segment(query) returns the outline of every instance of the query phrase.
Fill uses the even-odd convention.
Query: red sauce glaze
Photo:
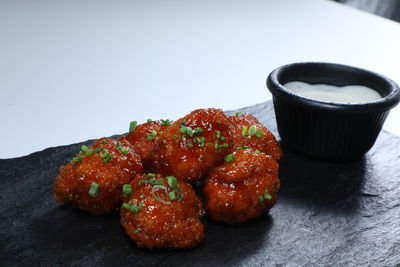
[[[133,147],[125,140],[120,141],[121,145],[126,148],[129,154],[123,154],[117,147],[117,141],[111,138],[100,138],[89,148],[94,149],[107,149],[108,153],[112,155],[112,159],[106,164],[98,151],[91,155],[81,154],[82,159],[78,162],[74,163],[69,163],[60,168],[60,173],[56,179],[54,184],[55,200],[61,202],[69,202],[81,209],[98,215],[110,213],[120,203],[122,186],[130,181],[135,174],[144,172],[140,157],[134,151]],[[94,197],[88,194],[92,182],[96,182],[99,186],[97,195]]]
[[[125,139],[131,143],[134,148],[136,152],[141,158],[143,162],[144,166],[146,172],[154,171],[152,153],[156,140],[158,140],[162,132],[168,128],[168,125],[163,125],[158,121],[151,121],[153,122],[144,123],[137,126],[135,130],[129,133],[125,136],[120,139]],[[152,135],[152,131],[156,131],[157,133],[156,135]]]
[[[222,163],[225,156],[229,153],[232,140],[230,130],[227,123],[227,116],[219,109],[211,109],[199,109],[192,112],[183,118],[176,121],[166,130],[160,136],[155,145],[153,152],[154,165],[159,173],[166,175],[173,175],[179,179],[191,182],[202,178],[209,173],[212,168]],[[187,126],[194,130],[199,127],[205,131],[197,135],[195,133],[192,137],[187,134],[182,134],[180,130],[182,122],[185,122],[184,126]],[[200,145],[196,138],[204,138],[204,145]],[[221,147],[215,148],[216,144],[220,145],[226,144],[230,147]],[[221,133],[217,139],[217,131]]]
[[[148,182],[140,184],[140,181],[150,179],[146,174],[137,175],[130,183],[133,193],[132,195],[123,199],[124,203],[131,204],[142,207],[136,212],[122,206],[121,209],[121,222],[126,232],[138,247],[149,248],[191,248],[195,246],[204,239],[204,227],[199,220],[200,216],[203,214],[202,203],[195,193],[191,185],[183,181],[177,181],[177,186],[181,193],[181,202],[178,197],[172,201],[164,190],[159,190],[154,192],[155,195],[170,204],[165,204],[154,198],[152,191],[153,186]],[[161,181],[168,193],[173,189],[168,185],[167,180],[157,173],[153,179]]]
[[[254,150],[258,150],[272,156],[273,159],[278,160],[281,158],[282,153],[278,143],[276,139],[272,133],[265,127],[253,116],[249,114],[241,114],[238,116],[230,116],[228,119],[229,125],[232,131],[233,145],[234,148],[238,147],[247,146]],[[262,134],[260,138],[255,135],[251,136],[249,134],[249,130],[252,125],[255,125],[257,130],[261,130]],[[243,138],[242,134],[243,126],[247,126],[247,133]]]
[[[235,159],[232,161],[224,164],[214,169],[207,179],[203,182],[203,193],[205,204],[205,210],[209,217],[216,221],[220,221],[230,224],[241,224],[258,217],[263,213],[271,208],[276,202],[280,184],[278,176],[278,165],[276,161],[269,156],[263,153],[255,153],[249,149],[234,151]],[[273,198],[260,201],[260,196],[262,196],[267,189],[269,194]]]

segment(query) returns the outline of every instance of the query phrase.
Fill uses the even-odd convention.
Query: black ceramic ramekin
[[[393,81],[379,74],[358,68],[343,65],[328,63],[310,62],[306,63],[296,63],[285,65],[276,69],[268,76],[267,83],[268,88],[272,94],[278,129],[283,145],[299,153],[316,158],[330,160],[349,160],[358,158],[369,150],[375,142],[390,109],[397,105],[400,100],[400,89]],[[376,90],[383,96],[380,100],[359,104],[348,104],[319,101],[300,96],[287,89],[282,85],[291,81],[300,81],[312,84],[328,84],[337,86],[354,85],[363,85]]]

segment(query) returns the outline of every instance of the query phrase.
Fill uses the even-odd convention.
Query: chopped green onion
[[[170,191],[168,194],[168,196],[170,200],[174,200],[176,197],[176,193],[173,189],[173,191]]]
[[[196,137],[196,140],[199,145],[200,146],[204,146],[205,144],[205,137],[203,136],[201,137]]]
[[[83,159],[81,155],[78,155],[76,156],[71,159],[71,163],[75,163],[79,162]]]
[[[180,128],[180,132],[183,134],[186,134],[187,129],[185,125],[184,127],[183,124]]]
[[[229,144],[227,143],[223,144],[218,145],[218,148],[225,148],[229,147]]]
[[[168,119],[165,120],[161,119],[161,125],[163,125],[167,126],[171,125],[172,121]]]
[[[143,193],[138,197],[143,198],[145,197],[145,194]]]
[[[82,151],[88,156],[89,156],[95,153],[95,151],[91,149],[87,146],[86,145],[82,145],[81,148]]]
[[[252,125],[249,129],[249,135],[252,136],[255,134],[256,134],[257,130],[256,125]]]
[[[136,128],[137,125],[137,121],[132,121],[130,124],[129,129],[129,133],[134,132]]]
[[[167,187],[166,187],[162,185],[156,185],[152,187],[152,194],[155,199],[160,202],[164,204],[170,205],[171,203],[170,201],[166,201],[158,197],[155,193],[157,191],[161,190],[166,191],[164,192],[168,195]]]
[[[132,189],[132,187],[128,184],[124,184],[123,187],[123,191],[124,197],[128,197],[132,195],[133,194]]]
[[[255,135],[257,138],[261,138],[263,136],[263,132],[261,130],[257,130],[255,134]]]
[[[242,130],[241,133],[242,137],[245,137],[247,133],[248,127],[246,126],[242,126]]]
[[[242,113],[240,112],[236,112],[235,115],[237,117]]]
[[[133,232],[136,236],[140,231],[140,229],[137,229],[137,228],[133,230]]]
[[[104,150],[104,148],[97,148],[94,150],[97,154],[99,152],[103,152]]]
[[[204,132],[204,129],[203,129],[199,127],[198,127],[194,129],[194,134],[197,135],[198,135]]]
[[[273,199],[272,198],[272,197],[267,189],[266,189],[263,194],[263,195],[259,197],[259,200],[261,204],[264,204],[266,199],[269,200]]]
[[[142,209],[142,203],[139,203],[139,205],[136,205],[137,201],[136,199],[133,199],[133,204],[125,203],[122,204],[122,207],[132,211],[136,214]]]
[[[225,141],[226,138],[223,136],[222,135],[220,139],[222,140],[220,141]]]
[[[92,182],[90,186],[90,188],[88,192],[88,194],[92,197],[96,197],[98,194],[99,184],[95,183],[97,182]]]
[[[190,148],[193,147],[193,143],[194,142],[190,141],[185,145]]]
[[[186,120],[182,120],[180,123],[180,126],[184,126],[186,124]]]
[[[216,129],[215,134],[217,139],[221,138],[221,132],[217,130]]]
[[[261,151],[257,149],[256,148],[255,153],[260,153]]]
[[[151,119],[147,119],[147,123],[152,123],[154,121]]]
[[[231,161],[235,160],[235,155],[233,154],[228,154],[225,158],[225,162],[233,162]]]
[[[216,149],[216,151],[219,147],[219,145],[217,141],[214,145],[214,149]]]
[[[102,140],[101,143],[102,144],[106,144],[109,143],[105,140]]]
[[[194,133],[193,129],[190,127],[186,127],[186,134],[192,137]]]
[[[173,135],[173,137],[175,140],[178,139],[178,135]]]
[[[177,179],[173,176],[167,176],[166,178],[169,186],[173,189],[176,189],[177,187]]]
[[[116,145],[116,146],[120,151],[122,154],[127,155],[129,152],[127,148],[123,146],[122,145],[119,141],[118,141]]]
[[[157,131],[156,130],[152,130],[150,133],[146,133],[147,137],[147,140],[151,140],[157,135]]]
[[[109,163],[112,159],[112,154],[108,154],[108,155],[104,160],[105,163]]]
[[[140,180],[138,183],[139,186],[144,184],[145,183],[149,183],[153,186],[158,185],[163,185],[163,183],[162,179],[157,180],[154,178],[148,178],[150,179]]]
[[[246,149],[250,149],[250,147],[248,146],[243,146],[239,147],[234,148],[237,150]]]
[[[149,173],[148,172],[147,177],[152,178],[156,177],[155,176],[155,174],[153,173]]]

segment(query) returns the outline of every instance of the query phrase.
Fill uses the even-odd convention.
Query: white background
[[[385,75],[400,83],[400,24],[326,0],[232,1],[127,1],[51,0],[27,1],[1,0],[0,8],[0,158],[22,156],[52,146],[64,145],[115,134],[127,132],[130,121],[163,118],[176,119],[196,108],[205,107],[219,107],[225,110],[234,109],[266,101],[271,97],[265,86],[266,76],[277,66],[299,61],[324,61],[348,64],[372,70]],[[400,135],[400,108],[396,107],[384,127]]]

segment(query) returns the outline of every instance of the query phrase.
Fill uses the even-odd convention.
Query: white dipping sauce
[[[304,82],[296,81],[285,83],[284,87],[293,92],[301,96],[317,100],[329,102],[344,103],[355,104],[360,103],[364,103],[374,101],[383,97],[375,90],[368,87],[357,85],[351,85],[340,87],[324,84],[309,84]]]

